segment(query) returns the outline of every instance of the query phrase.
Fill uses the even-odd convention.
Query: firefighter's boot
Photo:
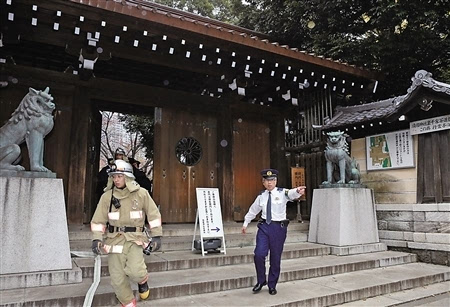
[[[142,284],[138,284],[139,294],[141,299],[143,300],[147,300],[149,298],[150,294],[150,290],[147,282],[146,282]]]

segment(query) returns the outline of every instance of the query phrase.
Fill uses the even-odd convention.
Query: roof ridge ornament
[[[429,111],[432,107],[433,100],[431,99],[423,98],[422,100],[418,102],[418,103],[422,110],[427,111]]]

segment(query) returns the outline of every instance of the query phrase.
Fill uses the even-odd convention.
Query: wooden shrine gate
[[[239,119],[233,121],[233,154],[232,165],[234,181],[234,220],[238,221],[242,221],[250,206],[253,202],[259,192],[264,189],[260,179],[259,174],[262,169],[270,167],[270,130],[267,124]]]
[[[160,207],[163,222],[170,223],[195,222],[197,206],[195,188],[200,187],[217,187],[217,129],[216,119],[210,115],[189,113],[184,110],[173,110],[157,108],[155,112],[154,169],[154,182],[153,193],[155,201]]]
[[[163,109],[157,108],[155,114],[155,145],[154,159],[155,163],[153,195],[156,203],[160,206],[163,222],[168,223],[183,223],[195,221],[197,205],[195,192],[197,187],[219,187],[219,189],[229,188],[233,191],[229,194],[224,193],[226,199],[220,201],[224,204],[228,204],[228,208],[221,208],[228,212],[233,211],[233,216],[223,215],[225,219],[233,219],[237,221],[242,221],[248,209],[259,191],[263,189],[259,177],[260,169],[270,167],[270,129],[266,123],[237,119],[233,119],[233,129],[232,140],[219,140],[217,133],[217,120],[215,115],[185,112],[185,110]],[[222,187],[220,181],[224,168],[218,161],[217,149],[231,146],[232,162],[232,174],[230,180],[225,180]]]

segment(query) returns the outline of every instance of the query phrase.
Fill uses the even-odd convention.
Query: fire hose
[[[94,296],[100,282],[101,278],[101,255],[94,255],[95,257],[94,269],[93,282],[86,294],[84,302],[82,307],[91,307]],[[149,241],[148,245],[144,248],[143,253],[146,255],[150,255],[152,248],[152,239],[146,227],[144,227],[144,232],[147,237]],[[79,251],[75,252],[71,252],[72,255],[76,257],[92,257],[94,253],[90,252],[84,252]]]
[[[93,282],[87,292],[84,300],[83,307],[91,307],[94,296],[100,282],[101,278],[101,255],[95,255],[91,252],[73,251],[72,250],[71,254],[76,257],[85,258],[89,258],[94,256],[95,261],[94,266]]]
[[[101,276],[101,257],[100,255],[96,255],[95,259],[94,270],[93,282],[86,294],[85,299],[83,305],[83,307],[91,307],[94,296],[100,282]]]

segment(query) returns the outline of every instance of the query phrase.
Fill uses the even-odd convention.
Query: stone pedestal
[[[338,246],[338,247],[345,246],[365,244],[378,243],[379,239],[377,225],[376,213],[371,190],[366,188],[327,188],[327,189],[314,189],[308,241],[310,242]]]
[[[1,246],[0,253],[1,259],[0,274],[20,273],[55,270],[68,270],[72,269],[63,186],[62,179],[40,178],[0,177],[0,236]]]

